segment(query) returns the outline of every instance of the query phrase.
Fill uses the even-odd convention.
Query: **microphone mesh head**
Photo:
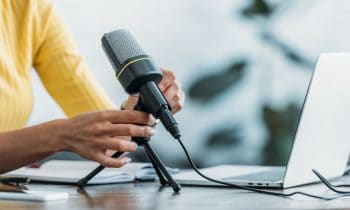
[[[120,63],[123,63],[130,58],[143,55],[146,55],[145,51],[142,48],[129,31],[122,29],[118,30],[115,30],[104,35],[113,52]]]

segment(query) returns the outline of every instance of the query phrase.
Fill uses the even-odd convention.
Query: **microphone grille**
[[[146,55],[145,51],[142,48],[129,31],[128,31],[124,29],[120,29],[105,34],[105,37],[113,52],[120,63],[124,63],[127,60],[133,57],[144,55]]]

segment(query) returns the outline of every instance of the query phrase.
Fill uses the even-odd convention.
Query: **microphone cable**
[[[191,166],[194,171],[203,178],[211,182],[216,183],[227,186],[231,188],[242,189],[248,191],[259,193],[276,196],[283,197],[291,197],[295,195],[301,195],[327,201],[333,200],[339,198],[339,197],[350,196],[350,191],[342,191],[335,189],[335,187],[344,186],[342,185],[336,186],[329,183],[329,181],[327,180],[322,176],[317,171],[313,169],[313,171],[321,181],[326,187],[334,192],[341,194],[342,195],[331,197],[326,197],[307,193],[299,191],[295,191],[290,193],[281,193],[254,188],[243,186],[238,185],[220,180],[209,177],[202,173],[195,164],[190,155],[188,151],[182,141],[180,137],[176,138],[181,146],[187,158],[187,159]]]

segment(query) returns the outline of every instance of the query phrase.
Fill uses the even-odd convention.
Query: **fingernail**
[[[156,134],[157,133],[155,129],[151,128],[150,127],[149,134],[151,136],[152,136]]]
[[[130,142],[133,148],[134,147],[136,151],[138,145],[136,145],[138,144],[134,142]]]
[[[123,158],[122,162],[123,160],[123,164],[127,164],[131,162],[131,158],[127,157]]]
[[[155,121],[154,125],[156,125],[160,123],[160,119],[155,119]]]
[[[156,123],[156,120],[153,115],[150,115],[150,124],[153,125]]]

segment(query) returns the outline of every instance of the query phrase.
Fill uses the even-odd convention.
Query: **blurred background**
[[[174,1],[154,0],[141,1],[131,0],[126,1],[116,0],[53,0],[73,35],[92,72],[118,107],[127,96],[115,79],[113,71],[101,48],[100,39],[103,34],[119,28],[125,28],[131,31],[147,52],[154,57],[158,65],[173,70],[182,83],[187,96],[183,111],[176,116],[182,130],[184,141],[199,166],[203,167],[224,163],[247,164],[263,164],[282,165],[286,163],[304,98],[313,68],[319,53],[348,51],[350,44],[349,40],[350,1],[344,0],[204,0],[178,0]],[[33,83],[35,102],[29,125],[65,116],[61,110],[45,91],[33,70]],[[160,125],[157,134],[151,142],[165,162],[170,166],[187,167],[185,157],[180,147]],[[140,148],[132,157],[136,161],[148,160]],[[79,157],[69,153],[62,153],[50,158],[63,158],[74,159]]]

